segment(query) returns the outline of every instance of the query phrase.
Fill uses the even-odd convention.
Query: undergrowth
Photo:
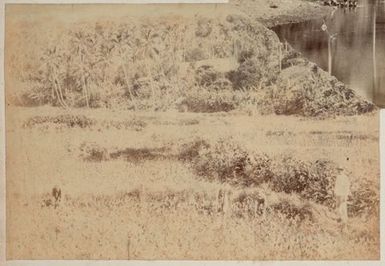
[[[334,208],[336,203],[335,201],[334,188],[337,171],[337,165],[329,160],[303,161],[287,155],[283,156],[279,155],[273,157],[263,154],[249,151],[244,148],[230,139],[223,139],[213,144],[209,144],[200,140],[196,140],[183,147],[181,154],[181,158],[189,163],[196,174],[206,180],[230,184],[237,187],[258,187],[263,184],[267,184],[272,191],[298,195],[302,198],[325,206],[329,208]],[[364,179],[352,186],[349,201],[349,214],[355,216],[377,212],[379,204],[375,186]]]
[[[354,92],[319,68],[311,64],[291,48],[283,50],[277,36],[258,22],[254,22],[245,16],[231,14],[213,19],[200,16],[170,20],[163,18],[142,19],[123,23],[110,22],[106,23],[86,23],[72,26],[54,39],[47,41],[51,45],[39,48],[36,55],[23,56],[23,51],[17,51],[14,56],[22,58],[14,62],[24,62],[13,73],[19,73],[16,78],[22,85],[21,90],[11,97],[18,105],[32,106],[48,104],[65,108],[81,107],[163,111],[174,109],[185,112],[227,112],[250,105],[261,114],[298,115],[318,117],[336,115],[351,115],[372,112],[376,106],[359,98]]]

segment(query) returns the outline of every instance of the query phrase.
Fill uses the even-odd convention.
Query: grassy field
[[[339,117],[320,120],[290,116],[262,116],[236,111],[225,113],[130,112],[126,111],[74,109],[70,110],[44,106],[32,108],[8,107],[7,115],[7,259],[268,259],[379,259],[379,225],[378,212],[379,188],[378,113],[359,116]],[[212,167],[206,176],[198,173],[196,166],[206,163],[207,151],[190,143],[201,143],[214,147],[219,143],[228,147],[241,147],[234,150],[234,154],[225,154],[230,148],[223,149],[223,157],[213,157],[231,166],[226,160],[240,153],[264,154],[274,163],[284,156],[309,165],[318,160],[328,159],[335,165],[342,166],[351,172],[353,194],[349,200],[349,222],[347,228],[342,228],[338,221],[333,207],[318,203],[300,193],[277,191],[271,182],[246,186],[220,177]],[[62,199],[56,202],[51,193],[54,187],[62,189]],[[228,194],[228,205],[223,207],[220,198]],[[234,171],[235,181],[241,175]],[[278,173],[273,164],[271,172]],[[345,158],[350,157],[348,165]]]

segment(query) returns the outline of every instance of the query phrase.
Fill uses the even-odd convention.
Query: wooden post
[[[229,190],[230,191],[225,191],[224,194],[224,200],[223,209],[224,215],[226,218],[230,216],[231,214],[231,191]]]
[[[279,53],[279,72],[283,71],[282,70],[282,45],[279,41],[279,49],[278,47]]]
[[[331,52],[332,46],[332,38],[329,34],[328,43],[328,72],[331,76],[332,74],[332,50]]]
[[[373,5],[373,42],[372,40],[373,44],[373,100],[376,96],[377,92],[377,72],[376,53],[376,18],[377,14],[376,10],[377,6],[377,0]]]
[[[142,213],[145,208],[147,207],[143,206],[145,203],[144,192],[143,186],[141,183],[139,191],[139,203],[138,210],[139,208],[139,213]]]
[[[223,210],[223,202],[222,189],[219,189],[217,193],[217,202],[216,211],[217,213],[221,213]]]
[[[131,256],[130,251],[131,239],[129,235],[127,237],[127,259],[130,260],[130,254]]]

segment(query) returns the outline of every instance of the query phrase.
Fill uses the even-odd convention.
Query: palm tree
[[[86,66],[87,62],[88,49],[85,43],[86,36],[84,36],[84,30],[82,31],[77,32],[72,36],[74,37],[72,41],[73,41],[74,48],[73,55],[74,56],[73,60],[75,63],[74,65],[76,66],[74,70],[74,74],[75,76],[80,75],[79,81],[80,80],[81,81],[81,85],[84,98],[86,102],[86,106],[89,107],[89,101],[88,82],[87,78],[88,74],[88,70]]]
[[[49,49],[45,52],[42,58],[43,63],[42,67],[45,67],[46,71],[45,70],[46,76],[45,83],[51,87],[52,93],[52,98],[57,100],[60,106],[64,108],[69,108],[64,99],[63,89],[60,76],[61,76],[60,72],[60,68],[64,59],[65,55],[59,53],[59,49],[56,45],[53,48]]]

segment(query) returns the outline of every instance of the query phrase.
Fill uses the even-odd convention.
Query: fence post
[[[128,233],[127,240],[127,259],[130,260],[130,251],[131,239],[129,234]]]
[[[278,47],[279,45],[278,51],[279,49],[279,72],[283,71],[282,70],[282,44],[280,41],[279,43]]]

